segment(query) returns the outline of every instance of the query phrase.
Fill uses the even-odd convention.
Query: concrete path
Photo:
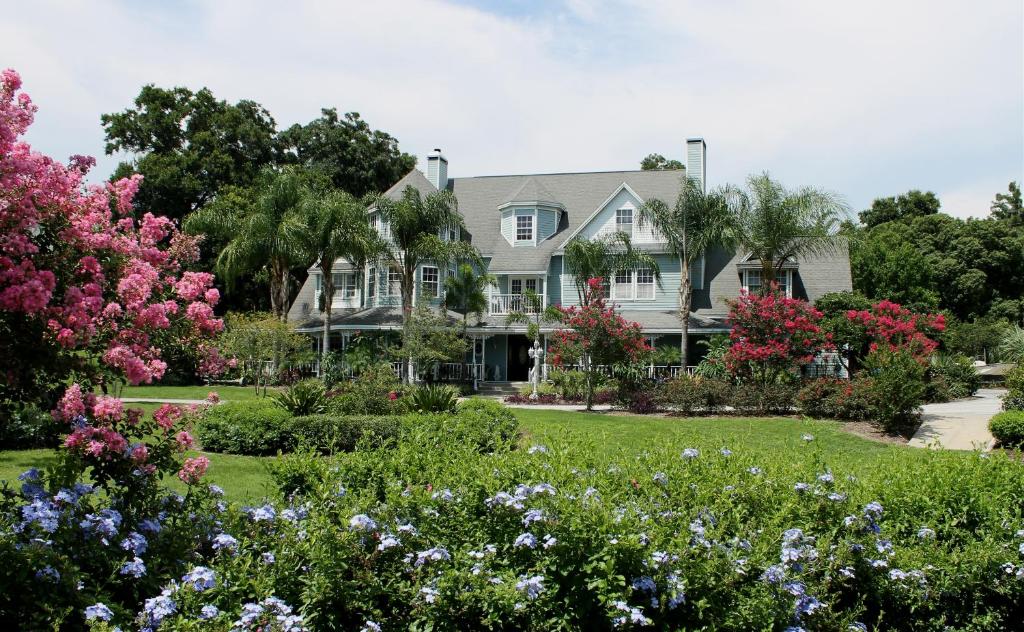
[[[968,450],[979,449],[987,450],[992,448],[994,440],[988,429],[988,423],[992,416],[1002,410],[1000,397],[1007,392],[1003,389],[980,389],[973,398],[923,406],[923,422],[908,444],[914,447],[942,447],[948,449]]]

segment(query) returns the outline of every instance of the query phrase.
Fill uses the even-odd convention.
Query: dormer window
[[[616,230],[625,233],[632,238],[633,231],[634,215],[634,209],[631,207],[624,207],[616,210]]]
[[[516,218],[516,242],[523,242],[527,241],[532,242],[534,238],[534,218],[532,214],[519,214],[517,211]]]

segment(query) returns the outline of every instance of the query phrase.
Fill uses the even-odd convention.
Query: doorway
[[[532,346],[532,342],[524,335],[508,335],[507,378],[510,381],[527,381],[529,377],[529,371],[532,365],[532,361],[529,356],[529,350]]]

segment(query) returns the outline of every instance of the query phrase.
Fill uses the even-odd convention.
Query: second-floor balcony
[[[513,313],[533,314],[544,310],[547,306],[547,300],[546,296],[540,296],[533,300],[529,300],[528,296],[521,294],[492,294],[489,298],[489,308],[488,313],[492,315],[506,315]]]

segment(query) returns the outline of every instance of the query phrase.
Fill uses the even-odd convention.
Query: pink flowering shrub
[[[819,324],[823,314],[805,301],[784,297],[775,289],[766,294],[742,292],[739,298],[730,302],[729,324],[731,345],[724,358],[727,367],[735,376],[769,382],[782,375],[793,374],[802,366],[811,362],[818,352],[831,346],[830,340]]]
[[[874,305],[868,310],[851,310],[845,313],[849,322],[860,329],[869,353],[883,349],[893,352],[907,352],[923,364],[938,347],[935,337],[945,329],[944,315],[938,314],[919,314],[889,300],[882,300]]]
[[[36,400],[50,406],[69,377],[91,387],[120,377],[135,385],[159,379],[168,370],[163,351],[173,348],[193,357],[209,374],[223,369],[224,360],[215,357],[212,345],[201,342],[223,327],[212,311],[220,298],[210,274],[183,270],[198,257],[198,239],[181,234],[170,220],[150,213],[134,216],[132,202],[142,176],[87,186],[83,180],[94,159],[75,155],[67,165],[35,151],[21,139],[32,122],[36,109],[28,95],[20,91],[21,79],[12,69],[0,73],[0,326],[6,332],[0,345],[0,404]]]

